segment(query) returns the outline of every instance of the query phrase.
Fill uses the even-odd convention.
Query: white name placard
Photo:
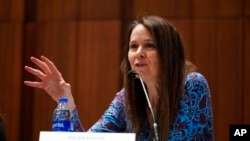
[[[136,136],[135,133],[98,133],[80,132],[60,132],[44,131],[40,131],[39,140],[40,141],[135,141]]]

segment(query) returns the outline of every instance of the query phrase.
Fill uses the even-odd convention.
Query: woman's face
[[[142,78],[145,81],[152,81],[152,79],[157,79],[159,71],[159,60],[158,53],[155,41],[152,36],[150,32],[141,24],[138,24],[132,31],[130,37],[129,47],[128,56],[129,61],[132,69],[136,71]]]

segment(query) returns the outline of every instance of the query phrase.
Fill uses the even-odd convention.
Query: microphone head
[[[133,70],[129,70],[128,72],[128,76],[134,79],[135,79],[139,76],[137,76],[138,74]]]

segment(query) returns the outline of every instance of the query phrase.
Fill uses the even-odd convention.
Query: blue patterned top
[[[201,74],[196,72],[192,72],[187,75],[185,81],[185,89],[183,97],[179,104],[180,105],[180,109],[177,114],[173,127],[169,133],[168,141],[210,141],[214,140],[213,131],[213,122],[211,101],[211,97],[209,87],[207,82],[205,78]],[[125,103],[125,90],[123,89],[119,92],[118,92],[108,108],[102,116],[87,132],[132,132],[132,127],[131,123],[127,118]],[[151,133],[148,126],[146,121],[144,130],[137,134],[136,137],[138,141],[146,141],[151,140]],[[85,131],[80,122],[78,117],[77,110],[74,110],[74,116],[73,116],[75,131]]]

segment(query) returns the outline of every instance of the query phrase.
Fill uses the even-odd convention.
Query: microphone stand
[[[149,99],[148,94],[143,81],[140,75],[133,70],[129,70],[128,73],[129,77],[131,77],[135,79],[138,78],[140,81],[145,95],[150,111],[152,116],[153,122],[153,127],[155,135],[155,141],[159,141],[158,131],[157,130],[158,127],[157,126],[156,120],[154,115],[151,103]]]
[[[153,127],[155,135],[155,141],[159,141],[158,133],[157,128],[158,128],[157,125],[153,111],[152,106],[147,93],[145,86],[142,79],[140,75],[137,74],[137,76],[139,79],[143,88],[144,94],[145,92],[147,102],[153,119]]]

